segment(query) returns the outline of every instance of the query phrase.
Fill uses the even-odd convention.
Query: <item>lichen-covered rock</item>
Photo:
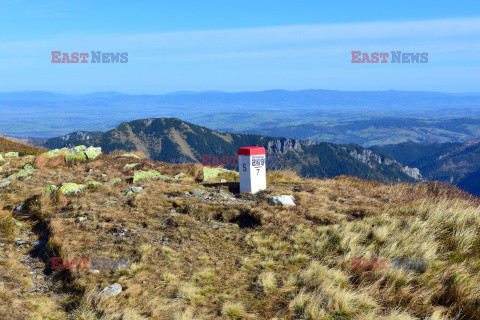
[[[216,178],[220,173],[229,172],[235,172],[230,170],[222,168],[217,168],[203,167],[203,181],[207,181],[205,180]]]
[[[50,185],[46,188],[45,193],[45,195],[53,196],[58,189],[59,188],[55,185]]]
[[[11,183],[9,180],[3,179],[5,180],[0,181],[0,188],[4,188],[8,187]]]
[[[35,170],[31,164],[27,164],[20,170],[16,173],[11,175],[7,178],[8,180],[17,179],[21,177],[26,177],[34,173],[35,171]]]
[[[81,193],[86,186],[87,185],[82,184],[70,183],[63,183],[59,189],[59,192],[66,195],[69,195]]]
[[[95,181],[89,181],[85,183],[86,186],[90,186],[97,187],[101,185],[102,185],[102,183]]]
[[[106,185],[111,186],[113,186],[118,183],[122,181],[121,180],[120,178],[115,178],[113,179],[109,180],[111,181],[106,182]]]
[[[130,164],[124,164],[126,165],[122,168],[125,170],[129,170],[132,169],[136,166],[140,164],[138,163],[134,163]]]
[[[181,179],[179,178],[183,177],[187,175],[184,173],[179,173],[173,177],[175,178],[173,179]]]
[[[0,154],[0,162],[6,161],[5,160],[2,154]]]
[[[79,151],[84,151],[88,148],[84,145],[81,145],[77,146],[71,149],[73,149]]]
[[[82,151],[73,148],[65,151],[65,160],[66,162],[70,162],[79,161],[79,162],[88,160],[87,159],[87,155]]]
[[[93,160],[97,158],[102,154],[101,147],[89,147],[84,150],[84,152],[89,160]]]
[[[125,196],[128,196],[132,194],[137,193],[143,190],[143,187],[141,186],[139,187],[131,187],[126,191]]]
[[[54,149],[49,151],[43,154],[49,158],[55,157],[61,155],[63,150],[64,151],[67,149],[63,148],[65,149]]]
[[[105,174],[100,175],[103,177],[101,178],[105,178],[109,175]]]
[[[24,157],[23,156],[23,160],[31,161],[31,160],[35,159],[35,156],[31,155],[28,155]]]
[[[88,147],[81,145],[83,146],[79,146],[71,148],[53,149],[43,154],[50,158],[58,156],[62,154],[65,156],[65,162],[82,162],[88,160],[93,160],[99,157],[102,153],[101,148],[99,147]]]
[[[120,156],[125,157],[129,157],[137,159],[141,159],[142,158],[134,154],[124,154]]]
[[[134,183],[142,180],[149,179],[161,179],[165,181],[168,180],[173,180],[172,178],[161,174],[156,170],[146,171],[144,171],[141,170],[134,173],[133,181]]]
[[[8,152],[3,155],[6,158],[17,158],[19,157],[19,153],[17,152]]]
[[[185,173],[180,173],[174,176],[175,181],[176,180],[185,181],[196,181],[191,177],[187,177]]]
[[[111,205],[116,204],[116,201],[109,201],[105,202],[105,205]]]

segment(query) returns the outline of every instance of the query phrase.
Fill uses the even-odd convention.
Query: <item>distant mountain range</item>
[[[267,137],[258,135],[226,133],[222,133],[175,118],[152,118],[122,123],[112,130],[103,133],[99,132],[75,132],[62,137],[47,140],[44,145],[50,148],[58,148],[82,144],[100,146],[107,153],[117,150],[130,151],[140,151],[150,158],[155,160],[174,163],[183,162],[201,162],[204,154],[220,159],[224,156],[236,156],[238,148],[244,146],[264,146],[267,151],[267,163],[269,169],[289,169],[297,172],[306,177],[332,177],[340,175],[350,175],[368,179],[389,182],[413,182],[422,180],[418,170],[401,165],[391,157],[383,153],[370,150],[354,144],[338,144],[323,142],[300,141],[296,139]],[[233,169],[233,165],[229,160],[229,167]]]
[[[374,108],[397,107],[412,109],[413,108],[431,108],[480,107],[480,93],[463,94],[435,92],[390,90],[384,91],[344,91],[311,89],[298,91],[280,90],[271,90],[251,92],[223,92],[219,91],[189,92],[182,91],[173,93],[157,95],[129,95],[112,91],[104,92],[97,92],[81,95],[70,95],[39,91],[31,91],[4,93],[0,93],[0,102],[34,101],[39,102],[70,101],[87,101],[93,98],[103,98],[110,101],[129,100],[133,102],[153,102],[160,106],[195,107],[208,107],[225,111],[231,111],[230,107],[245,107],[264,108],[275,107],[299,110],[309,110],[328,107],[339,108]]]
[[[480,119],[480,94],[460,94],[433,92],[389,91],[359,91],[309,90],[292,91],[284,90],[269,90],[257,92],[240,92],[234,93],[213,91],[201,92],[181,92],[159,95],[129,95],[116,92],[99,92],[83,95],[70,95],[45,92],[28,92],[0,93],[0,132],[12,136],[48,138],[63,135],[75,131],[108,131],[123,122],[140,118],[161,117],[178,117],[216,130],[241,133],[259,133],[263,135],[278,135],[274,132],[277,127],[286,128],[284,132],[292,132],[293,138],[323,139],[332,142],[355,142],[369,145],[369,132],[364,139],[361,133],[352,133],[357,140],[330,141],[328,137],[333,133],[325,127],[310,128],[310,137],[300,137],[297,133],[304,128],[294,128],[298,125],[319,125],[366,120],[375,120],[389,118],[412,118],[435,119],[476,117]],[[455,135],[439,132],[430,132],[438,139],[445,138],[455,142]],[[407,138],[415,139],[418,135],[423,138],[422,132],[414,131]],[[332,131],[340,131],[347,128],[342,126],[335,126]],[[271,132],[253,132],[260,129],[270,130]],[[344,131],[342,136],[351,137]],[[429,127],[427,123],[420,126]],[[397,135],[398,129],[392,133]],[[386,141],[389,143],[402,141]]]

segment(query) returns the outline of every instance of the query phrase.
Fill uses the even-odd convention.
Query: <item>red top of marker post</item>
[[[238,153],[238,155],[265,155],[265,148],[263,147],[256,147],[250,146],[252,147],[243,147],[239,148]]]

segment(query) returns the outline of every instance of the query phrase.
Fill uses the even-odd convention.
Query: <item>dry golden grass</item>
[[[157,170],[171,178],[181,172],[198,179],[202,166],[190,164],[171,164],[114,156],[107,156],[95,161],[69,166],[45,167],[36,171],[29,181],[14,181],[0,199],[2,237],[12,251],[15,247],[14,240],[20,230],[13,225],[11,212],[17,203],[31,199],[21,219],[25,226],[40,221],[48,226],[50,255],[70,259],[100,257],[114,259],[127,258],[130,266],[125,270],[67,270],[57,274],[58,281],[64,285],[64,297],[56,302],[42,295],[8,296],[8,292],[20,292],[30,285],[28,274],[13,255],[5,262],[0,263],[0,272],[10,280],[0,282],[0,295],[6,299],[0,305],[0,315],[5,318],[15,314],[9,306],[31,313],[39,319],[50,312],[50,318],[97,319],[430,319],[478,319],[480,298],[480,217],[479,200],[453,187],[439,183],[387,185],[344,176],[333,179],[303,179],[290,172],[272,172],[267,175],[268,189],[255,195],[243,194],[230,203],[223,202],[217,191],[222,187],[227,194],[237,178],[232,175],[221,176],[229,182],[197,183],[175,180],[146,180],[132,185],[130,178],[135,170]],[[391,259],[395,257],[428,259],[427,270],[376,269],[372,270],[352,270],[352,257]],[[44,195],[46,186],[67,182],[108,181],[120,177],[121,182],[113,186],[90,187],[77,196]],[[297,207],[272,206],[267,202],[270,196],[281,194],[294,195]],[[115,282],[122,284],[123,292],[116,297],[102,297],[97,292]],[[184,195],[197,188],[204,190],[211,200]],[[144,190],[131,196],[124,196],[126,190],[133,185],[143,185]],[[133,169],[125,170],[124,165],[133,162],[140,164]],[[21,160],[12,164],[12,170],[19,169]]]
[[[65,157],[63,154],[53,157],[49,157],[44,154],[41,154],[36,158],[35,163],[35,167],[40,168],[53,168],[61,165],[65,163]]]

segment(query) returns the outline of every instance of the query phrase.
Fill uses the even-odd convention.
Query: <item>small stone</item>
[[[392,201],[392,199],[390,198],[388,198],[384,200],[388,203]]]
[[[122,181],[121,180],[120,178],[115,178],[113,179],[109,180],[111,181],[106,182],[106,185],[111,186],[113,186],[118,183]]]
[[[101,185],[101,183],[96,181],[89,181],[85,183],[85,185],[90,186],[97,187]]]
[[[14,213],[18,213],[19,212],[23,209],[24,203],[21,203],[15,207],[14,212]]]
[[[126,191],[125,196],[131,195],[132,194],[137,193],[143,190],[143,187],[139,186],[141,187],[131,187]]]
[[[294,200],[296,199],[292,196],[288,195],[281,195],[279,196],[273,196],[268,199],[268,202],[273,205],[290,206],[295,206]]]
[[[4,181],[0,182],[0,188],[5,188],[7,187],[12,183],[8,180],[2,180]]]
[[[87,220],[87,216],[81,216],[83,217],[79,217],[78,220],[78,221],[82,222],[86,220]]]
[[[56,190],[58,189],[57,186],[53,185],[50,185],[46,188],[45,193],[47,195],[53,196]]]
[[[16,245],[20,245],[18,246],[26,244],[26,241],[22,240],[17,240],[16,243]]]
[[[176,175],[175,174],[174,179],[178,179],[185,176],[185,174],[184,173],[180,173]]]
[[[69,195],[81,193],[86,186],[87,185],[82,184],[70,183],[63,183],[59,189],[59,192],[66,195]]]
[[[24,225],[18,221],[15,221],[15,225],[19,227],[22,227]]]
[[[138,163],[132,163],[130,164],[125,164],[123,168],[124,170],[128,170],[132,169],[136,166],[140,164]]]
[[[191,192],[193,196],[198,197],[202,196],[204,193],[204,191],[203,190],[196,188],[198,189],[196,189]]]
[[[103,289],[101,293],[104,295],[113,297],[119,295],[122,291],[123,290],[121,285],[117,283],[115,283]]]
[[[111,205],[116,204],[116,201],[109,201],[105,202],[105,205]]]
[[[122,157],[129,157],[137,159],[141,159],[140,157],[134,154],[123,154]]]
[[[31,164],[26,164],[23,168],[16,173],[11,175],[6,179],[8,180],[17,179],[23,177],[27,177],[35,172],[35,170]]]

